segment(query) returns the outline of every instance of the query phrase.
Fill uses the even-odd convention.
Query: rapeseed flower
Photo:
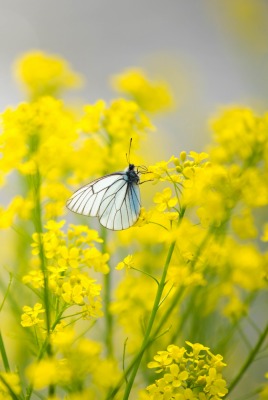
[[[136,102],[143,110],[154,113],[164,111],[174,107],[174,100],[171,91],[166,82],[154,81],[150,81],[141,69],[130,69],[118,75],[113,77],[112,82],[113,87],[119,92],[124,94],[128,97]]]
[[[21,317],[21,325],[24,327],[30,327],[34,325],[42,324],[44,321],[44,320],[39,318],[39,314],[43,314],[45,311],[41,303],[36,303],[33,308],[28,306],[24,306],[23,309],[24,312]]]
[[[81,76],[72,70],[67,62],[63,59],[55,55],[50,55],[40,51],[33,51],[25,54],[16,61],[15,66],[15,75],[20,85],[22,85],[28,96],[32,99],[48,95],[53,96],[58,96],[65,90],[71,88],[79,87],[82,82]]]
[[[40,55],[27,58],[26,72],[40,64],[40,71],[24,77],[30,100],[3,112],[1,119],[0,152],[0,182],[2,186],[15,184],[16,193],[8,204],[0,207],[0,227],[9,230],[3,241],[7,250],[12,231],[15,244],[11,259],[4,265],[10,274],[10,283],[2,276],[0,280],[1,299],[0,310],[13,315],[0,333],[0,354],[5,371],[0,374],[0,397],[17,396],[31,398],[33,391],[54,400],[57,396],[72,400],[83,399],[108,399],[138,397],[135,386],[136,374],[140,386],[147,387],[140,395],[141,399],[219,400],[227,395],[226,382],[221,373],[239,333],[239,326],[253,320],[268,283],[267,254],[265,243],[267,239],[267,224],[264,217],[268,202],[267,114],[257,115],[254,111],[240,107],[226,109],[212,123],[214,138],[207,152],[184,151],[180,149],[171,157],[148,167],[148,179],[153,180],[152,189],[160,183],[149,201],[150,207],[142,208],[139,220],[131,229],[120,232],[109,232],[101,228],[95,231],[93,219],[72,216],[72,225],[61,219],[66,212],[65,203],[72,190],[100,176],[123,169],[126,163],[125,156],[132,136],[131,162],[134,157],[136,165],[144,165],[144,159],[132,155],[154,128],[148,114],[163,110],[167,99],[156,82],[152,82],[140,72],[117,76],[118,87],[129,99],[98,100],[93,104],[85,104],[78,114],[57,98],[68,85],[67,72],[73,73],[62,60]],[[17,377],[10,379],[9,346],[5,346],[10,324],[24,344],[12,347],[12,357],[20,367],[20,382]],[[244,362],[229,360],[230,392],[238,383]],[[246,359],[253,360],[263,345],[268,329],[258,326],[259,337],[256,345],[252,344]],[[172,344],[188,337],[192,339],[183,347]],[[127,268],[127,273],[114,278],[115,269]],[[210,348],[217,348],[221,354],[213,354]],[[158,373],[156,381],[152,376],[152,368]]]
[[[18,374],[13,372],[0,372],[0,398],[4,400],[5,399],[10,400],[13,398],[10,392],[9,387],[12,391],[14,396],[19,396],[21,392],[21,388],[20,379]]]
[[[167,398],[182,399],[208,399],[219,400],[225,396],[228,392],[226,385],[226,381],[222,378],[221,369],[226,366],[221,360],[221,356],[214,356],[210,351],[209,348],[198,343],[193,344],[189,342],[185,342],[190,349],[189,353],[184,347],[180,348],[174,345],[170,345],[166,351],[159,351],[154,358],[155,361],[149,363],[147,368],[157,368],[156,373],[163,373],[163,377],[155,381],[155,383],[147,387],[148,399],[163,400]],[[214,358],[216,357],[218,361],[218,369],[215,368]],[[179,353],[180,357],[173,358],[174,353]]]
[[[123,261],[119,262],[117,266],[116,267],[117,270],[120,270],[124,268],[131,269],[134,265],[133,255],[127,255],[129,256],[125,257]]]

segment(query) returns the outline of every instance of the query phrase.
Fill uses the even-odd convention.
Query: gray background
[[[221,105],[236,104],[246,104],[262,111],[267,104],[268,82],[267,76],[268,68],[267,47],[268,23],[268,5],[266,0],[137,0],[133,1],[123,0],[0,0],[0,105],[1,111],[8,105],[22,101],[23,97],[12,77],[11,67],[15,59],[23,52],[38,49],[60,55],[68,60],[74,69],[82,73],[86,81],[86,86],[80,91],[67,95],[73,101],[79,99],[86,103],[102,98],[108,100],[116,96],[109,85],[111,75],[118,73],[126,68],[136,66],[144,68],[149,76],[168,80],[173,89],[179,107],[173,112],[153,119],[159,130],[149,140],[160,144],[155,156],[148,154],[148,163],[167,158],[173,153],[183,150],[201,150],[209,140],[208,119]]]

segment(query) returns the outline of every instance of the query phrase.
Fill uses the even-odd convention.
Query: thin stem
[[[127,375],[125,373],[125,359],[126,349],[128,338],[129,337],[127,337],[124,343],[123,354],[123,358],[122,365],[123,369],[126,382],[127,384],[128,382]]]
[[[1,380],[4,385],[5,385],[9,392],[11,397],[12,397],[13,400],[18,400],[19,398],[19,396],[17,396],[8,383],[4,378],[4,377],[0,375],[0,382]]]
[[[104,307],[105,329],[105,340],[107,356],[112,358],[113,354],[113,318],[110,310],[112,283],[112,274],[111,269],[108,274],[104,275],[104,279],[103,283],[104,287]],[[101,232],[103,240],[102,248],[102,252],[105,253],[107,252],[107,230],[103,227]]]
[[[268,324],[267,324],[260,336],[256,344],[252,349],[249,354],[243,365],[237,375],[233,380],[230,385],[228,389],[229,390],[228,394],[232,393],[231,392],[235,387],[241,379],[246,371],[254,360],[260,349],[268,333]]]
[[[185,289],[182,285],[174,296],[169,306],[166,310],[165,312],[160,319],[154,333],[156,336],[162,328],[164,324],[168,321],[170,315],[180,300],[182,296]],[[204,248],[205,248],[209,238],[210,238],[211,231],[209,230],[207,234],[204,238],[199,247],[197,250],[195,257],[193,258],[191,267],[193,271],[195,265],[198,260],[198,259]],[[183,214],[183,209],[182,212],[182,216],[179,218],[182,218],[184,213]]]
[[[7,355],[5,348],[3,339],[1,331],[0,332],[0,350],[4,366],[6,372],[9,372],[10,370],[10,368]]]
[[[238,323],[237,326],[237,330],[243,341],[248,349],[250,350],[252,349],[250,341],[248,340],[243,330],[239,325]]]
[[[113,355],[113,320],[112,316],[110,312],[111,294],[111,270],[108,274],[104,275],[104,304],[105,324],[106,324],[105,331],[105,339],[107,354],[108,357]]]
[[[0,313],[2,310],[8,295],[11,285],[13,278],[12,274],[10,272],[10,277],[8,286],[6,291],[1,305],[0,306]]]
[[[36,232],[41,236],[43,232],[42,217],[41,203],[40,192],[41,180],[39,171],[37,170],[36,174],[33,180],[33,187],[35,199],[35,208],[34,223]],[[46,322],[47,334],[50,335],[50,313],[49,290],[48,277],[47,275],[46,262],[43,244],[42,239],[40,241],[40,251],[39,255],[41,264],[41,269],[43,273],[44,279],[44,299],[46,314]]]
[[[146,272],[141,270],[134,267],[129,268],[136,271],[137,271],[149,277],[155,281],[157,285],[159,285],[159,281],[153,276],[150,274]]]
[[[50,342],[51,326],[51,317],[49,293],[49,284],[47,270],[45,254],[42,239],[43,228],[42,219],[41,196],[40,197],[41,180],[40,173],[37,167],[36,173],[32,179],[32,187],[34,195],[35,205],[33,220],[36,232],[40,235],[40,249],[39,256],[40,260],[41,268],[44,278],[44,298],[46,321],[46,325],[47,335],[39,354],[38,360],[42,359],[43,355],[46,350],[48,356],[52,357],[53,355],[52,347]],[[33,389],[33,385],[30,385],[27,390],[26,397],[27,400],[31,397]],[[52,396],[55,392],[55,385],[49,385],[48,392],[49,396]]]
[[[137,360],[134,366],[128,383],[126,387],[124,395],[123,400],[127,400],[131,391],[137,373],[143,356],[144,352],[147,347],[150,340],[150,336],[159,306],[165,285],[166,277],[168,270],[169,265],[173,254],[176,242],[174,241],[170,245],[163,272],[158,288],[155,299],[154,304],[149,320],[144,337],[140,350],[138,354]]]

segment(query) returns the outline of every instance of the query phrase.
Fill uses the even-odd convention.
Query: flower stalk
[[[248,355],[248,356],[238,373],[233,380],[229,386],[228,390],[230,394],[237,385],[244,375],[247,370],[252,364],[258,353],[268,334],[268,324],[267,324],[260,335],[258,340]]]
[[[167,256],[162,275],[157,291],[154,303],[149,320],[145,333],[144,338],[142,344],[138,353],[137,359],[132,371],[124,393],[123,400],[127,400],[128,398],[135,380],[136,375],[138,371],[144,353],[151,339],[150,336],[161,301],[162,296],[166,281],[166,278],[171,259],[173,254],[176,242],[174,240],[170,245]]]

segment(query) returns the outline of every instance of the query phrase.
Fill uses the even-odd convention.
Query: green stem
[[[105,339],[107,354],[108,358],[113,356],[113,320],[112,316],[110,312],[111,294],[111,272],[107,273],[109,274],[104,275],[104,302],[105,324]]]
[[[10,368],[7,355],[5,348],[3,339],[1,331],[0,332],[0,350],[4,366],[6,372],[9,372],[10,370]]]
[[[168,321],[170,315],[174,309],[177,305],[181,298],[185,289],[182,285],[174,296],[169,306],[166,310],[165,312],[160,319],[156,328],[153,335],[157,335],[163,327],[164,323]],[[206,245],[209,239],[211,234],[211,230],[209,230],[207,234],[204,238],[197,250],[195,256],[192,261],[191,269],[193,270],[198,259]],[[183,217],[183,213],[182,215],[181,219]]]
[[[52,347],[50,342],[51,326],[51,313],[50,309],[49,288],[48,274],[46,266],[46,261],[43,243],[42,238],[43,228],[42,219],[41,196],[40,197],[41,180],[40,173],[37,167],[37,171],[35,175],[32,180],[32,187],[34,195],[35,205],[33,219],[35,230],[40,236],[40,251],[39,256],[40,260],[41,268],[44,278],[44,300],[46,320],[46,325],[47,335],[39,354],[38,361],[42,358],[45,350],[47,352],[48,356],[52,357],[53,355]],[[27,388],[26,399],[29,400],[32,394],[33,388],[32,384]],[[48,391],[49,391],[49,395],[53,395],[55,393],[55,389],[54,385],[50,385]]]
[[[46,314],[46,321],[47,335],[50,336],[50,328],[51,324],[50,317],[50,311],[49,290],[49,286],[44,249],[42,239],[40,241],[40,251],[39,255],[41,264],[41,268],[44,278],[44,299]],[[43,232],[41,203],[40,192],[41,180],[39,171],[37,170],[36,174],[33,181],[33,187],[35,199],[35,208],[34,223],[36,232],[41,236]],[[51,348],[49,345],[47,349],[49,355],[51,355]]]
[[[2,310],[6,300],[9,293],[9,292],[11,285],[13,277],[11,273],[10,272],[10,277],[8,286],[6,292],[5,292],[3,300],[1,305],[0,306],[0,313]]]
[[[104,275],[103,281],[104,293],[104,306],[105,328],[105,340],[107,356],[109,357],[113,357],[113,319],[112,315],[110,311],[111,296],[112,284],[112,274],[111,269],[108,274]],[[103,227],[101,232],[103,240],[102,248],[102,252],[105,253],[107,252],[107,230]]]
[[[0,375],[0,381],[3,381],[1,382],[5,385],[9,392],[11,397],[12,397],[13,400],[19,400],[19,396],[17,396],[8,383],[4,378],[4,377]]]
[[[241,379],[246,371],[254,360],[262,345],[265,340],[268,333],[268,324],[267,324],[260,336],[254,348],[252,349],[244,363],[237,375],[233,380],[229,386],[228,391],[229,389],[228,396]]]
[[[123,400],[127,400],[131,391],[137,373],[143,356],[144,352],[147,347],[150,340],[150,336],[153,326],[157,313],[165,285],[166,281],[166,277],[171,259],[173,254],[176,242],[174,241],[170,245],[163,272],[157,291],[155,299],[154,304],[150,317],[146,330],[142,344],[140,350],[138,354],[137,360],[134,366],[128,383],[126,387],[124,395]]]

